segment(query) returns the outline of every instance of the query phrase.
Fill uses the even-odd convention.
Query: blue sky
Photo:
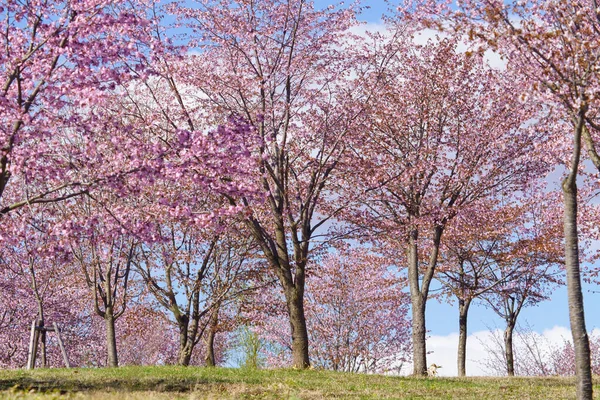
[[[360,15],[359,19],[363,21],[373,23],[381,21],[381,16],[386,12],[388,8],[384,0],[363,0],[363,6],[368,6],[369,8],[364,10],[364,12]],[[339,1],[325,0],[315,0],[316,8],[323,8],[330,5],[335,5],[339,3]],[[353,0],[348,0],[344,2],[347,4],[351,4]]]
[[[552,293],[551,300],[543,302],[536,306],[525,308],[519,318],[521,323],[527,322],[538,332],[558,326],[569,327],[568,305],[567,300],[566,287],[560,287]],[[456,306],[430,299],[427,306],[427,324],[431,334],[440,335],[447,335],[458,331],[458,311]],[[469,332],[488,330],[486,328],[503,328],[503,322],[488,308],[476,303],[471,308],[469,318]],[[600,294],[588,292],[595,288],[591,285],[586,285],[584,296],[587,326],[589,330],[600,327],[600,314],[596,311]]]

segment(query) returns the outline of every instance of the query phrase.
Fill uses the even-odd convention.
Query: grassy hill
[[[483,399],[575,399],[574,379],[565,378],[440,378],[430,379],[339,373],[325,371],[257,370],[184,367],[124,367],[116,369],[53,369],[29,371],[21,370],[0,370],[0,398],[5,399],[133,399],[145,400],[164,399]],[[596,397],[600,399],[600,387],[596,381]]]

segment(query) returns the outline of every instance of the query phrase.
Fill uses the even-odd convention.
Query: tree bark
[[[106,332],[107,354],[108,355],[107,364],[108,367],[118,367],[118,357],[116,340],[115,325],[115,318],[114,313],[112,307],[107,307],[105,313]]]
[[[304,295],[306,274],[305,270],[309,252],[308,239],[301,241],[297,231],[292,230],[294,264],[290,261],[287,240],[282,216],[275,211],[273,212],[280,217],[276,219],[275,240],[267,238],[259,222],[253,219],[248,220],[247,223],[262,250],[276,274],[284,291],[289,320],[292,339],[292,368],[305,369],[310,367],[309,350],[309,341],[304,308]],[[310,237],[309,223],[305,223],[302,235],[305,239]],[[310,221],[309,217],[305,222]]]
[[[182,347],[180,347],[178,358],[178,365],[183,366],[189,366],[189,365],[191,361],[191,355],[192,353],[190,347],[186,345]]]
[[[220,306],[218,304],[213,311],[211,315],[210,325],[206,342],[206,352],[205,363],[207,367],[212,367],[216,366],[215,354],[214,347],[214,341],[217,331],[219,310]]]
[[[40,331],[41,352],[41,364],[42,368],[46,368],[48,366],[47,359],[47,338],[46,331],[42,331],[41,333]],[[41,326],[44,327],[44,321],[42,320]]]
[[[507,372],[509,376],[515,376],[514,361],[514,350],[513,341],[514,323],[508,323],[504,333],[505,350],[505,354],[506,362]]]
[[[41,355],[41,367],[46,368],[48,364],[47,361],[47,338],[46,331],[42,330],[40,333]],[[36,287],[36,294],[38,305],[38,317],[39,315],[38,326],[44,329],[44,309],[42,300],[37,291],[37,285]]]
[[[303,290],[292,287],[286,289],[286,301],[289,314],[292,339],[292,357],[293,367],[299,369],[304,369],[310,367],[309,356],[309,343],[304,308],[304,299]]]
[[[37,326],[44,329],[45,317],[44,308],[44,304],[43,299],[40,293],[36,277],[36,272],[34,266],[34,262],[32,258],[30,258],[29,269],[31,276],[31,287],[34,293],[36,299],[38,311],[38,317]],[[46,368],[48,364],[47,361],[47,338],[46,331],[42,330],[40,333],[41,351],[41,367]]]
[[[577,192],[576,179],[567,179],[563,183],[564,207],[565,261],[569,307],[569,313],[571,329],[574,344],[577,382],[577,399],[582,400],[592,399],[593,394],[589,340],[585,323],[583,298],[580,271],[577,220]]]
[[[216,333],[216,331],[210,330],[208,334],[208,336],[206,346],[206,352],[205,363],[207,367],[215,367],[216,365],[214,347],[214,340]]]
[[[192,352],[193,348],[190,344],[188,327],[189,323],[189,318],[185,315],[179,315],[178,317],[176,316],[179,332],[179,342],[178,361],[178,365],[183,366],[189,366],[191,359]]]
[[[426,335],[425,314],[426,304],[420,296],[414,296],[412,303],[412,329],[413,351],[413,375],[418,376],[427,376],[427,361],[426,356],[427,352],[426,347]]]
[[[411,297],[412,319],[413,362],[413,375],[418,376],[427,376],[426,341],[426,335],[425,314],[426,304],[419,286],[419,266],[417,242],[418,237],[418,233],[416,230],[410,233],[409,241],[408,256],[409,281]]]
[[[466,349],[468,333],[467,320],[468,322],[468,313],[471,302],[471,299],[463,300],[465,299],[459,299],[459,333],[458,356],[458,376],[462,377],[466,376]]]

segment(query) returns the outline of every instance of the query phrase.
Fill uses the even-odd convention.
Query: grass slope
[[[167,399],[486,399],[575,399],[574,379],[565,378],[443,378],[427,379],[340,373],[323,371],[267,370],[248,370],[215,368],[177,367],[123,367],[116,369],[51,369],[30,371],[20,370],[0,370],[0,399],[104,399],[117,400],[138,399],[142,400]],[[600,387],[596,381],[595,389],[596,397],[600,399]]]

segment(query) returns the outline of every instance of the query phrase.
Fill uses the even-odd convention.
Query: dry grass
[[[18,370],[0,370],[0,398],[9,400],[26,399],[160,400],[167,399],[374,399],[511,399],[517,400],[538,399],[575,399],[574,379],[570,378],[441,378],[429,379],[338,373],[323,371],[269,370],[245,370],[241,369],[164,367],[124,367],[116,369],[55,369],[30,371]],[[600,399],[600,386],[595,385],[596,397]]]

